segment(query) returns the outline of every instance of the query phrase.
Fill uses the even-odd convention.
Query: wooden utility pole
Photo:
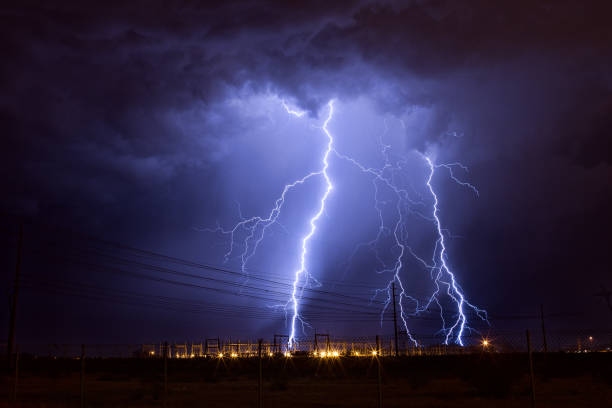
[[[19,352],[18,347],[16,347],[15,354],[15,365],[14,376],[13,387],[11,395],[11,400],[16,403],[17,397],[18,384],[19,376]]]
[[[81,363],[80,384],[80,407],[83,408],[85,407],[85,344],[82,344],[81,351]]]
[[[17,254],[15,277],[11,302],[10,318],[9,333],[7,345],[7,348],[9,367],[10,368],[16,336],[15,337],[16,323],[16,313],[18,301],[19,284],[22,255],[23,237],[23,223],[20,223],[19,232]]]
[[[543,349],[544,353],[547,353],[547,342],[546,335],[545,324],[544,315],[543,304],[540,305],[541,317],[541,323],[543,342]]]
[[[377,366],[378,388],[378,408],[382,408],[382,369],[381,365],[380,346],[380,339],[378,335],[376,337],[376,355],[375,357],[377,361]]]
[[[163,407],[166,408],[167,406],[167,400],[168,396],[167,387],[167,369],[168,361],[167,363],[168,355],[168,343],[167,340],[164,344],[163,365],[163,374],[164,388],[163,403]]]
[[[396,308],[395,287],[395,282],[393,282],[392,285],[392,292],[393,308],[394,328],[395,350],[395,356],[397,357],[399,356],[398,339],[397,319]]]
[[[530,333],[528,329],[526,331],[527,348],[528,352],[529,367],[531,386],[531,403],[532,407],[535,407],[535,381],[534,376],[533,361],[531,343]]]
[[[261,408],[263,407],[263,389],[262,366],[262,339],[259,339],[258,342],[258,407]]]

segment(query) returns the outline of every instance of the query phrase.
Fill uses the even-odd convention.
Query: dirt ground
[[[526,354],[510,355],[487,355],[392,358],[382,359],[382,398],[384,407],[529,407],[531,397],[530,379]],[[268,407],[378,407],[378,373],[376,360],[371,358],[344,358],[326,359],[277,357],[263,360],[263,406]],[[168,387],[166,407],[257,407],[258,383],[258,359],[198,360],[170,361],[168,365]],[[536,373],[535,384],[537,407],[612,407],[612,353],[593,353],[589,355],[552,354],[536,356],[534,368]],[[163,361],[159,359],[95,359],[86,361],[85,396],[87,407],[164,407]],[[29,407],[80,407],[80,364],[79,360],[27,359],[21,363],[16,402],[9,402],[14,379],[4,373],[0,391],[0,406]]]

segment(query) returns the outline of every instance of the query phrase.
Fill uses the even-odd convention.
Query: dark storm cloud
[[[45,206],[55,204],[72,206],[80,199],[91,201],[94,206],[109,199],[126,185],[138,191],[169,180],[184,166],[205,166],[220,148],[216,141],[230,136],[237,129],[216,127],[206,125],[210,112],[228,93],[244,87],[262,89],[271,85],[265,75],[282,75],[287,63],[273,54],[287,40],[282,33],[298,20],[306,17],[305,27],[323,17],[315,6],[311,12],[274,5],[263,7],[247,3],[209,9],[206,4],[171,7],[167,12],[159,6],[148,4],[128,7],[61,5],[33,5],[6,10],[3,15],[3,29],[7,63],[3,68],[2,117],[6,135],[4,188],[10,191],[4,204],[10,209],[27,200],[42,212]],[[56,191],[71,202],[61,202],[63,197],[50,197]],[[281,72],[261,73],[278,66]],[[129,202],[129,194],[120,200]]]
[[[313,1],[306,7],[286,2],[242,2],[212,6],[199,2],[65,3],[59,5],[31,2],[1,9],[3,62],[0,71],[0,120],[3,128],[2,203],[4,211],[35,215],[62,223],[80,223],[83,228],[112,234],[120,241],[128,229],[134,242],[153,230],[162,237],[167,230],[193,227],[200,211],[216,212],[222,205],[206,193],[217,190],[220,176],[214,172],[215,163],[223,158],[231,139],[248,130],[244,124],[227,121],[226,98],[269,92],[289,98],[314,115],[332,96],[347,100],[364,94],[376,101],[381,111],[401,115],[423,107],[431,115],[419,134],[406,134],[409,148],[439,150],[440,160],[461,160],[472,166],[472,176],[484,195],[469,208],[447,209],[447,214],[471,241],[462,241],[455,257],[464,270],[475,270],[466,287],[483,292],[498,284],[520,292],[523,281],[534,280],[531,291],[554,290],[549,283],[563,266],[560,293],[570,292],[574,268],[587,268],[588,281],[580,287],[582,300],[610,271],[601,255],[612,222],[609,215],[612,148],[608,134],[611,124],[612,92],[611,31],[605,3],[570,1],[465,2],[427,1],[377,3]],[[554,294],[544,300],[565,307]]]

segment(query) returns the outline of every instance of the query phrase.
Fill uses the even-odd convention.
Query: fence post
[[[544,353],[547,353],[547,342],[546,335],[545,324],[544,315],[543,304],[540,305],[541,317],[541,324],[543,340],[543,345]]]
[[[15,370],[14,375],[13,388],[11,398],[12,402],[16,402],[17,398],[18,380],[19,376],[19,349],[18,345],[15,345]]]
[[[80,407],[83,408],[85,407],[85,344],[82,344],[81,349],[81,361],[80,384]]]
[[[167,363],[168,355],[168,343],[166,340],[164,343],[163,364],[163,380],[164,384],[163,399],[163,408],[167,407],[167,367],[168,361]]]
[[[395,351],[395,356],[398,357],[399,355],[398,331],[397,326],[396,302],[395,291],[395,282],[394,280],[392,284],[393,304],[393,309],[394,329]]]
[[[378,408],[382,408],[382,369],[381,365],[380,346],[380,339],[378,335],[376,337],[376,356],[375,356],[377,363],[378,388]]]
[[[528,329],[526,331],[527,346],[528,352],[529,368],[530,372],[531,390],[531,403],[532,407],[535,407],[535,384],[532,353],[530,333]]]
[[[263,407],[263,389],[262,366],[262,339],[259,339],[258,342],[258,407],[261,408]]]

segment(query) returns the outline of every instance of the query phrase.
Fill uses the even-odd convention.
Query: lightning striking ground
[[[236,224],[230,229],[226,229],[218,225],[213,229],[206,230],[230,236],[230,246],[224,257],[227,262],[234,253],[236,248],[239,233],[246,233],[245,238],[241,240],[243,249],[240,254],[241,270],[248,277],[247,265],[252,256],[254,256],[268,229],[272,224],[277,224],[289,192],[313,178],[321,176],[325,184],[325,189],[320,199],[320,204],[318,210],[309,221],[310,230],[302,239],[299,268],[295,271],[290,298],[285,307],[291,307],[290,333],[288,341],[289,350],[294,346],[296,337],[296,322],[306,324],[302,319],[299,312],[299,302],[303,289],[312,281],[317,281],[308,273],[306,256],[308,252],[308,244],[316,230],[318,221],[324,212],[327,199],[333,187],[327,171],[329,166],[329,156],[333,149],[333,138],[327,127],[333,116],[334,100],[329,100],[328,105],[328,114],[322,128],[327,140],[326,149],[321,160],[321,168],[304,176],[304,177],[284,186],[281,194],[276,200],[273,208],[267,216],[254,216],[246,219],[240,214],[241,221]],[[300,118],[307,112],[293,109],[288,106],[285,101],[280,101],[287,113]]]
[[[404,266],[403,259],[408,247],[404,244],[406,231],[405,214],[415,212],[412,208],[420,203],[411,197],[411,192],[398,186],[394,180],[394,171],[401,168],[401,161],[394,165],[389,154],[390,145],[385,144],[381,136],[379,143],[385,163],[381,168],[377,169],[365,166],[355,159],[335,151],[334,152],[338,157],[356,166],[358,170],[372,177],[372,182],[374,193],[374,207],[377,213],[379,224],[376,236],[371,241],[359,244],[353,254],[352,258],[361,247],[366,247],[374,253],[377,260],[382,267],[376,272],[380,274],[391,273],[393,277],[388,283],[384,289],[380,289],[375,292],[373,299],[380,293],[385,292],[387,296],[381,312],[381,321],[386,310],[392,301],[392,283],[396,281],[400,289],[399,298],[400,317],[408,337],[417,346],[417,341],[412,335],[407,321],[409,314],[404,307],[403,299],[412,299],[407,293],[402,282],[401,273]],[[394,194],[396,198],[395,207],[396,219],[392,226],[387,226],[383,212],[384,203],[379,198],[380,188],[386,188]],[[378,251],[379,244],[385,236],[391,236],[394,241],[394,247],[397,251],[397,255],[393,257],[393,261],[389,264],[383,260]]]
[[[457,314],[454,323],[448,328],[445,327],[445,322],[443,317],[443,330],[445,333],[445,344],[448,344],[450,340],[454,337],[457,344],[464,345],[462,337],[465,329],[468,328],[465,307],[469,307],[482,319],[487,321],[487,315],[486,311],[478,308],[467,301],[458,284],[455,275],[448,266],[447,261],[447,251],[445,243],[445,238],[439,215],[439,199],[432,185],[432,180],[434,176],[436,167],[444,167],[449,169],[452,179],[459,184],[471,188],[478,195],[478,190],[472,185],[459,180],[452,174],[452,165],[435,165],[431,159],[427,156],[423,156],[430,170],[426,183],[429,191],[433,199],[433,216],[438,237],[436,243],[434,251],[434,264],[433,268],[437,271],[435,280],[436,284],[436,296],[439,291],[439,284],[441,283],[447,287],[446,294],[457,304]],[[447,281],[443,280],[444,274],[448,277]],[[436,297],[436,301],[441,308],[440,304]],[[455,163],[465,169],[462,165]]]
[[[290,310],[291,314],[287,348],[292,349],[296,344],[296,326],[298,322],[304,326],[309,325],[300,316],[300,301],[303,291],[312,282],[319,282],[308,272],[308,256],[309,244],[317,229],[318,223],[325,210],[327,200],[334,186],[328,173],[330,155],[354,165],[361,173],[371,177],[374,194],[374,206],[379,222],[377,234],[372,240],[358,245],[353,253],[353,257],[359,249],[365,247],[372,251],[381,267],[375,271],[379,274],[391,274],[390,279],[385,287],[375,291],[373,299],[386,292],[386,299],[381,312],[381,325],[383,315],[392,301],[392,284],[396,283],[400,290],[398,302],[401,320],[407,335],[414,345],[419,344],[410,331],[409,319],[429,311],[433,303],[438,307],[445,344],[453,340],[458,344],[464,345],[463,338],[464,331],[469,329],[467,311],[472,310],[480,318],[487,321],[487,312],[468,302],[447,262],[447,252],[444,229],[440,220],[439,200],[432,183],[436,168],[445,168],[454,182],[479,194],[475,186],[456,177],[453,171],[456,167],[468,171],[461,163],[436,164],[427,156],[421,154],[428,166],[429,172],[425,184],[433,202],[431,215],[424,214],[428,203],[412,188],[401,187],[401,175],[404,171],[405,160],[391,158],[391,146],[383,141],[384,134],[378,139],[384,163],[380,168],[367,167],[354,158],[339,152],[334,147],[334,139],[328,128],[334,114],[334,100],[327,103],[328,113],[322,127],[327,143],[320,162],[320,168],[284,186],[268,215],[244,218],[240,212],[240,221],[230,229],[225,229],[220,226],[211,230],[230,236],[229,249],[225,255],[226,262],[236,252],[238,235],[242,233],[240,259],[242,272],[248,277],[247,263],[255,254],[269,227],[277,223],[288,194],[294,189],[314,178],[322,178],[324,186],[316,213],[310,218],[308,231],[302,236],[299,267],[294,273],[290,298],[284,306],[285,311]],[[437,234],[431,264],[424,260],[406,243],[409,229],[408,215],[415,215],[432,223]],[[423,299],[409,294],[403,277],[406,273],[406,255],[416,259],[429,273],[435,290]],[[387,223],[384,211],[389,202],[380,197],[382,188],[394,195],[393,210],[394,221]],[[390,262],[383,259],[378,250],[384,238],[392,238],[393,242],[391,250],[394,254]],[[281,104],[287,113],[299,118],[303,117],[307,112],[290,108],[282,99]],[[440,298],[445,294],[456,307],[454,312],[446,311]],[[453,314],[452,323],[447,327],[446,316]]]
[[[427,216],[421,212],[425,204],[416,192],[400,187],[396,180],[395,172],[402,173],[403,160],[392,161],[389,151],[391,146],[384,142],[383,137],[387,130],[387,125],[385,121],[385,133],[378,139],[385,165],[377,169],[366,167],[351,157],[335,152],[338,157],[352,163],[362,172],[371,176],[374,189],[374,207],[378,215],[379,223],[377,234],[372,240],[358,245],[353,253],[352,258],[360,248],[366,247],[374,253],[376,259],[382,267],[375,272],[379,274],[391,273],[392,277],[384,288],[375,291],[373,299],[382,293],[386,293],[385,303],[381,313],[381,326],[384,312],[392,301],[392,286],[395,281],[400,289],[399,300],[400,316],[407,335],[414,345],[418,345],[418,341],[412,336],[408,322],[409,318],[417,316],[428,311],[434,303],[439,309],[445,345],[454,339],[457,344],[464,345],[463,334],[466,329],[470,329],[465,308],[470,308],[483,320],[488,322],[486,311],[480,309],[467,301],[447,263],[447,252],[444,237],[445,232],[440,221],[438,197],[432,185],[435,168],[444,168],[448,170],[451,179],[458,184],[471,190],[477,195],[480,195],[475,186],[456,177],[452,169],[458,167],[467,172],[467,167],[458,162],[446,164],[434,164],[430,158],[423,155],[430,171],[425,183],[433,201],[432,216]],[[407,214],[413,214],[433,223],[437,238],[435,243],[431,264],[418,256],[412,248],[405,243],[408,229],[406,218]],[[401,275],[405,267],[404,256],[411,255],[431,274],[434,290],[430,295],[420,300],[415,296],[408,294]],[[386,226],[382,211],[383,202],[379,198],[379,191],[383,186],[395,195],[395,221],[392,227]],[[393,246],[396,252],[390,264],[379,255],[378,247],[384,237],[393,238]],[[445,293],[456,306],[454,322],[450,327],[446,327],[445,309],[440,298]],[[443,293],[441,286],[445,286],[447,290]],[[405,305],[405,301],[414,306]],[[418,195],[413,199],[411,195]]]
[[[310,220],[310,230],[307,235],[303,237],[302,241],[300,261],[300,268],[294,273],[295,277],[290,302],[293,308],[293,314],[291,320],[290,333],[287,347],[291,349],[295,342],[295,331],[296,321],[301,319],[299,312],[298,285],[303,278],[306,281],[301,285],[302,289],[307,282],[309,275],[306,264],[306,257],[308,250],[308,243],[316,231],[316,226],[317,222],[325,210],[325,204],[333,186],[327,172],[329,165],[328,159],[333,147],[333,138],[327,127],[333,116],[333,100],[328,103],[329,113],[322,128],[328,140],[327,147],[322,160],[323,166],[319,173],[323,175],[326,184],[326,188],[324,193],[320,200],[320,205],[318,211]]]

